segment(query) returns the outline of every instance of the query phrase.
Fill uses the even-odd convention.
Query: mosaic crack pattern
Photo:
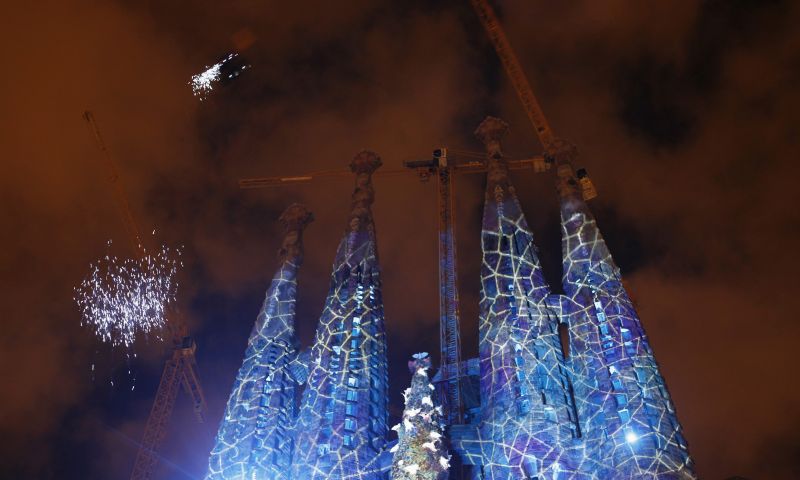
[[[481,418],[476,439],[481,446],[484,478],[495,480],[524,478],[549,479],[695,479],[678,421],[641,323],[623,286],[619,274],[594,219],[579,194],[569,161],[559,160],[564,266],[564,295],[551,295],[542,275],[531,235],[511,184],[499,142],[508,126],[499,119],[488,117],[475,133],[485,143],[489,159],[482,237],[483,260],[480,318]],[[565,359],[558,335],[558,323],[567,324],[571,356]]]
[[[640,320],[622,283],[619,270],[613,260],[594,218],[575,187],[572,176],[564,175],[560,181],[564,283],[565,295],[559,301],[562,320],[569,325],[572,354],[569,361],[587,456],[593,459],[593,472],[598,478],[695,479],[686,444],[671,401]]]
[[[287,230],[280,253],[281,264],[271,283],[249,339],[243,363],[237,375],[215,443],[210,456],[207,480],[230,480],[234,479],[273,480],[287,479],[293,451],[292,425],[295,417],[295,389],[300,388],[295,368],[297,353],[294,323],[298,266],[302,261],[301,231],[313,217],[301,205],[293,205],[280,217]]]
[[[475,132],[486,143],[489,154],[486,196],[482,230],[483,263],[481,269],[481,287],[479,342],[481,380],[482,420],[479,431],[482,444],[484,477],[488,479],[551,478],[561,475],[566,478],[577,469],[569,455],[569,447],[578,436],[575,412],[558,336],[558,319],[547,306],[548,289],[533,244],[533,238],[509,180],[507,167],[498,143],[507,128],[504,122],[490,117]]]
[[[388,377],[384,320],[375,234],[370,207],[374,198],[371,182],[371,173],[380,166],[380,160],[373,152],[361,152],[350,166],[356,174],[356,188],[354,192],[348,229],[339,246],[333,268],[330,290],[319,323],[311,356],[308,384],[303,394],[300,413],[296,425],[296,446],[292,470],[292,479],[340,479],[369,480],[386,478],[390,464],[381,461],[387,435]]]
[[[544,279],[533,238],[509,178],[500,142],[508,127],[503,121],[489,116],[476,131],[488,152],[487,186],[481,236],[482,250],[478,369],[470,359],[463,368],[480,389],[480,408],[470,408],[469,424],[449,426],[449,441],[475,479],[597,480],[616,479],[688,480],[696,478],[676,414],[643,328],[596,222],[580,195],[567,150],[557,150],[563,257],[563,295],[553,294]],[[386,342],[375,231],[370,207],[374,199],[370,176],[381,163],[376,154],[362,151],[350,164],[357,177],[348,226],[334,260],[330,289],[311,350],[297,351],[293,325],[297,265],[301,259],[300,228],[289,228],[281,253],[283,260],[257,321],[210,459],[209,479],[323,479],[384,480],[390,475],[392,451],[403,452],[396,465],[411,452],[406,448],[386,449],[388,393]],[[420,461],[396,468],[397,475],[417,475]],[[558,327],[568,330],[569,357],[565,357]],[[295,392],[305,383],[299,410],[295,408]]]

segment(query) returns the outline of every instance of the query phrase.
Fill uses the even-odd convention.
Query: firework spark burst
[[[108,255],[91,264],[89,274],[75,289],[75,300],[81,312],[81,325],[91,328],[99,339],[114,346],[131,347],[138,336],[155,334],[160,341],[162,332],[167,323],[166,313],[169,306],[175,299],[177,287],[176,272],[182,265],[179,249],[172,250],[164,246],[155,254],[146,254],[140,259],[122,259]]]
[[[203,72],[192,76],[190,84],[194,95],[200,98],[201,101],[214,89],[214,84],[220,80],[223,65],[224,65],[239,54],[231,53],[219,62],[209,67],[207,66]]]

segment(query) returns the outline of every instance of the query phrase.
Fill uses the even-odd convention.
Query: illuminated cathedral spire
[[[597,463],[592,472],[600,478],[661,479],[695,479],[685,442],[672,404],[641,323],[621,280],[620,273],[597,226],[593,216],[582,198],[580,186],[570,163],[575,154],[574,146],[562,145],[554,159],[557,166],[562,229],[564,295],[560,303],[562,320],[570,325],[570,359],[577,409],[583,432],[586,457]]]
[[[357,177],[347,228],[339,246],[333,266],[330,289],[318,326],[311,355],[308,383],[302,399],[296,427],[296,445],[291,478],[300,479],[346,479],[369,480],[385,478],[387,467],[380,463],[380,453],[384,447],[387,431],[388,378],[384,321],[376,240],[371,208],[374,198],[371,175],[382,163],[375,153],[364,151],[355,156],[350,167]]]
[[[508,125],[499,119],[488,116],[474,133],[486,144],[488,159],[487,185],[482,228],[482,252],[479,345],[481,380],[482,422],[480,428],[485,478],[489,480],[531,478],[555,478],[563,471],[565,479],[575,468],[566,448],[579,435],[558,333],[558,318],[548,307],[549,288],[545,282],[533,242],[533,237],[508,176],[508,166],[499,143]]]
[[[279,256],[280,265],[271,283],[249,339],[244,360],[235,381],[209,462],[208,480],[274,480],[287,479],[292,452],[291,425],[295,412],[295,391],[297,383],[290,373],[289,365],[297,355],[294,324],[297,270],[303,259],[302,234],[304,227],[314,219],[303,205],[293,204],[279,217],[286,230]]]

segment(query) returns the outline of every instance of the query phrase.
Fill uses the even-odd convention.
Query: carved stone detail
[[[489,158],[499,158],[503,157],[500,141],[508,130],[508,124],[504,121],[496,117],[487,116],[475,130],[473,134],[485,144],[487,152]]]
[[[374,201],[374,190],[371,181],[371,176],[382,164],[380,157],[375,153],[370,151],[364,150],[355,155],[350,165],[351,170],[356,174],[355,187],[352,197],[351,206],[351,210],[348,223],[350,231],[355,232],[365,228],[371,228],[372,222],[371,206]]]
[[[285,229],[285,233],[281,247],[278,252],[278,257],[280,262],[292,261],[297,265],[301,264],[303,260],[303,256],[302,233],[306,226],[314,220],[313,214],[302,204],[295,203],[289,206],[279,218]]]
[[[507,162],[504,158],[500,141],[507,132],[508,128],[508,124],[504,121],[496,117],[488,116],[481,123],[474,132],[475,136],[483,142],[486,148],[487,154],[487,180],[488,184],[487,193],[492,191],[495,201],[501,202],[510,186],[508,178],[508,167]]]

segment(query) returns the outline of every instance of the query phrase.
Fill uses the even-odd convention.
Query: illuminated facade
[[[296,440],[292,471],[292,479],[341,479],[370,480],[386,478],[389,465],[381,461],[388,430],[388,380],[385,333],[376,240],[371,208],[374,198],[371,175],[382,163],[375,153],[365,151],[358,154],[350,165],[356,176],[356,183],[347,230],[339,246],[333,268],[329,293],[318,326],[309,364],[308,384],[304,392],[295,430]]]
[[[234,383],[209,461],[208,480],[272,480],[287,479],[293,451],[292,425],[295,415],[295,391],[304,380],[293,373],[303,370],[291,367],[298,361],[294,325],[297,270],[302,261],[302,232],[313,216],[301,205],[291,205],[280,218],[286,228],[286,234],[279,254],[280,266],[272,281],[248,342],[244,360]]]
[[[559,340],[557,316],[547,307],[547,299],[550,294],[535,251],[532,236],[508,176],[508,166],[502,155],[499,140],[508,128],[501,120],[489,117],[476,129],[476,134],[486,145],[488,153],[487,185],[482,228],[482,252],[479,343],[482,421],[479,428],[482,448],[484,476],[488,479],[532,478],[558,471],[575,471],[568,454],[568,447],[578,436],[578,427]]]
[[[312,217],[302,206],[291,206],[281,218],[288,229],[281,252],[281,265],[273,280],[252,334],[210,457],[207,480],[353,479],[368,480],[386,478],[391,465],[391,456],[385,447],[388,430],[388,379],[384,322],[375,232],[371,209],[374,198],[370,175],[382,164],[377,154],[365,151],[357,154],[350,166],[356,178],[347,230],[339,246],[333,266],[330,289],[311,350],[298,351],[294,331],[294,315],[297,269],[302,259],[302,230]]]
[[[594,218],[583,199],[570,163],[569,153],[556,159],[558,171],[562,234],[564,295],[556,303],[561,321],[569,327],[571,353],[568,364],[573,384],[585,451],[584,456],[592,461],[591,473],[597,478],[687,479],[695,478],[685,439],[641,322],[622,283],[619,270],[613,260]]]
[[[558,168],[564,259],[564,295],[552,295],[543,277],[530,231],[510,181],[499,143],[508,126],[499,119],[488,117],[475,132],[486,145],[488,158],[487,186],[482,231],[483,262],[481,271],[480,340],[480,412],[473,424],[454,429],[453,447],[468,465],[473,465],[473,477],[492,479],[695,479],[685,442],[672,405],[641,324],[594,219],[582,197],[570,161],[574,153],[568,148],[561,149],[553,158]],[[559,324],[569,329],[569,357],[564,356],[559,334]]]
[[[563,294],[553,293],[544,278],[533,238],[510,179],[500,142],[508,127],[503,121],[489,116],[475,131],[487,148],[487,184],[481,236],[482,254],[478,358],[463,362],[462,396],[466,399],[467,425],[452,425],[446,430],[457,469],[474,480],[585,480],[626,479],[686,480],[696,478],[674,409],[640,321],[623,286],[619,272],[581,194],[580,182],[570,164],[575,152],[565,144],[548,155],[557,167],[563,243]],[[388,389],[386,343],[375,230],[371,211],[374,195],[370,177],[382,162],[373,152],[360,152],[350,165],[357,178],[347,228],[334,260],[330,289],[311,349],[298,353],[293,325],[297,267],[302,259],[301,232],[312,217],[301,206],[292,206],[282,218],[287,227],[280,265],[258,318],[211,455],[208,480],[327,479],[384,480],[390,477],[393,450],[411,458],[407,445],[387,446]],[[424,462],[409,462],[396,457],[395,476],[416,475]],[[421,413],[416,405],[406,411],[409,418]],[[428,469],[427,474],[437,477],[445,472]]]

